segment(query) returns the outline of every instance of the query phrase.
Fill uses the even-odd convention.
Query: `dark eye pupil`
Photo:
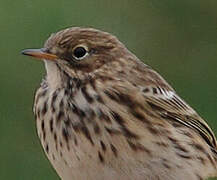
[[[83,47],[77,47],[74,51],[74,55],[76,58],[80,58],[84,56],[86,53],[86,49]]]

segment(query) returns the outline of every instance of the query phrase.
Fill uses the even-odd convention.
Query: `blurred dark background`
[[[133,52],[146,63],[150,65],[164,76],[176,90],[180,96],[184,98],[203,117],[217,134],[217,14],[217,1],[211,0],[166,0],[162,1],[156,0],[124,0],[107,1],[97,0],[87,1],[81,0],[61,1],[55,0],[37,1],[19,0],[21,1],[8,0],[0,2],[0,80],[1,84],[0,93],[0,179],[33,180],[57,180],[58,178],[45,156],[40,145],[36,134],[32,107],[34,92],[38,86],[45,72],[43,63],[21,55],[20,50],[27,48],[35,48],[42,47],[44,42],[51,33],[70,26],[76,26],[93,27],[110,32],[115,35]]]

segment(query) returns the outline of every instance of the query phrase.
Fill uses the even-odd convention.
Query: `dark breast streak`
[[[67,89],[58,89],[52,92],[50,92],[47,86],[41,86],[38,90],[35,97],[34,114],[35,112],[38,133],[43,147],[48,157],[54,161],[59,156],[66,165],[72,162],[67,162],[67,157],[64,156],[63,149],[64,148],[69,152],[81,146],[81,135],[86,139],[86,143],[90,148],[91,155],[95,157],[103,166],[107,161],[107,153],[111,153],[116,158],[120,157],[119,147],[110,139],[122,136],[125,140],[125,146],[135,153],[143,153],[150,158],[154,157],[154,154],[148,145],[146,146],[140,142],[140,134],[128,128],[126,124],[126,119],[119,113],[118,108],[104,109],[105,99],[108,99],[121,105],[128,109],[128,113],[137,121],[143,123],[147,131],[153,136],[157,137],[163,135],[169,141],[165,142],[155,142],[156,149],[161,148],[167,149],[172,147],[177,156],[185,161],[192,161],[192,156],[189,150],[190,146],[199,152],[204,155],[198,155],[198,160],[200,160],[202,164],[206,165],[208,159],[215,167],[215,163],[212,157],[198,144],[193,143],[186,148],[178,139],[174,139],[168,130],[164,127],[154,127],[149,117],[155,114],[149,113],[146,117],[141,111],[142,106],[134,101],[131,96],[115,91],[105,91],[99,94],[95,83],[92,79],[89,87],[87,85],[87,81],[82,81],[78,79],[72,79],[68,81]],[[171,163],[162,160],[162,166],[168,170],[172,167]],[[90,87],[97,93],[92,95],[89,90]],[[78,163],[81,161],[81,157],[76,156]],[[105,139],[104,132],[106,132],[109,138]],[[51,134],[52,139],[48,139],[48,134]],[[53,152],[50,148],[54,148]],[[54,147],[51,143],[52,143],[56,146]]]
[[[138,139],[137,134],[129,130],[125,124],[124,120],[117,111],[111,110],[107,111],[103,110],[104,102],[103,98],[97,92],[95,84],[93,80],[90,81],[90,87],[97,93],[93,94],[90,93],[86,85],[87,81],[83,81],[73,78],[68,81],[67,89],[57,89],[51,92],[47,86],[41,86],[37,91],[35,96],[34,113],[36,117],[37,130],[43,147],[48,156],[52,156],[52,159],[56,159],[55,153],[49,154],[50,144],[52,140],[55,145],[55,151],[63,157],[62,147],[66,146],[68,151],[72,150],[72,146],[78,146],[79,140],[79,136],[82,134],[91,146],[99,146],[100,151],[96,153],[100,162],[104,163],[105,159],[103,154],[109,151],[116,157],[118,156],[118,151],[114,144],[106,142],[104,138],[102,138],[102,131],[107,133],[110,136],[122,135],[128,139]],[[51,134],[52,139],[47,139],[47,134]],[[120,128],[113,128],[117,123]],[[78,104],[80,100],[82,104]]]

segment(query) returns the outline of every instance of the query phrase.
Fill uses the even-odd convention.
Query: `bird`
[[[217,175],[217,151],[215,135],[208,125],[193,108],[188,105],[164,79],[160,74],[138,58],[131,52],[114,35],[93,28],[75,27],[69,27],[51,35],[41,49],[24,49],[22,54],[44,61],[46,70],[46,74],[35,94],[33,110],[35,117],[36,129],[42,146],[47,157],[60,178],[64,180],[162,180],[201,180]]]

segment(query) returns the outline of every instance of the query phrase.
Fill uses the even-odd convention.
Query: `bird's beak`
[[[26,49],[21,52],[23,55],[26,55],[34,57],[39,59],[54,60],[58,59],[58,56],[55,55],[50,53],[47,53],[45,49],[43,48],[39,49]]]

